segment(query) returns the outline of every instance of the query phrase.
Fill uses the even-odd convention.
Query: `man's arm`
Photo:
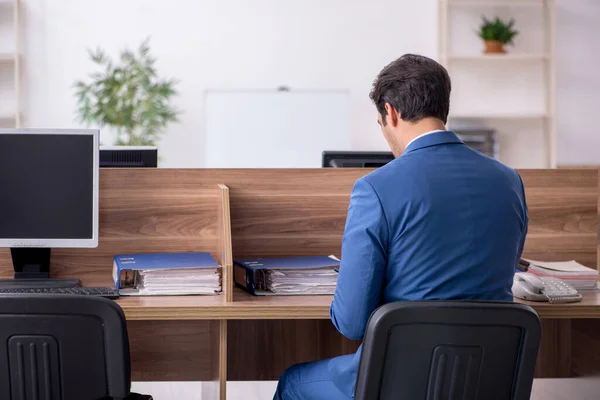
[[[342,256],[338,279],[333,301],[330,310],[331,319],[338,331],[348,338],[355,340],[362,338],[370,315],[380,304],[387,264],[388,226],[380,201],[372,186],[365,179],[359,179],[354,186],[350,202],[342,245]]]

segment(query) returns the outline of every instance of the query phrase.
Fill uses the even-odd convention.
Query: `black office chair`
[[[0,400],[151,400],[151,397],[130,393],[130,359],[127,329],[123,312],[115,302],[102,298],[87,296],[49,295],[1,295],[0,300],[0,353]]]
[[[355,393],[355,400],[497,400],[525,400],[530,398],[534,372],[541,333],[541,324],[538,316],[532,308],[520,304],[488,302],[433,302],[401,302],[384,305],[374,312],[369,321],[363,345]]]

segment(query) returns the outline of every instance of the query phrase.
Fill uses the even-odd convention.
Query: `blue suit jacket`
[[[342,247],[342,259],[337,286],[331,308],[331,319],[338,330],[349,339],[362,339],[369,317],[376,308],[385,303],[408,300],[472,299],[512,301],[511,288],[515,270],[522,252],[528,225],[527,211],[523,183],[516,171],[469,148],[453,132],[437,132],[417,138],[400,157],[357,181],[352,192]],[[349,396],[353,395],[361,349],[356,354],[339,357],[329,361],[330,376],[338,388]]]

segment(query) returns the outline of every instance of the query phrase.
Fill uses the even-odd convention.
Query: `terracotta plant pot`
[[[504,44],[500,41],[484,41],[485,47],[484,53],[487,54],[501,54],[506,53],[505,49],[504,48]]]

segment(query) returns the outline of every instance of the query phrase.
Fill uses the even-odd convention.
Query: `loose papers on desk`
[[[265,258],[246,260],[236,260],[234,267],[234,278],[236,285],[255,295],[330,295],[334,293],[337,281],[338,269],[341,262],[333,256],[317,256],[315,257],[271,258]]]
[[[544,277],[552,277],[557,278],[569,284],[579,291],[584,290],[596,290],[599,276],[599,272],[595,270],[580,264],[575,261],[557,262],[545,262],[526,259],[522,259],[521,263],[527,267],[527,271],[536,275]]]
[[[221,292],[221,268],[214,258],[208,253],[191,253],[138,254],[132,255],[115,255],[113,266],[113,279],[117,290],[121,296],[134,295],[190,295],[213,294]]]

